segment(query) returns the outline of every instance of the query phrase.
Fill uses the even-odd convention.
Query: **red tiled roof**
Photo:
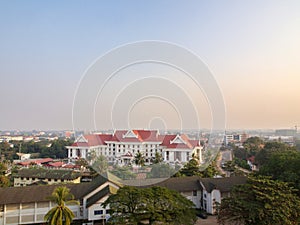
[[[49,165],[47,166],[54,167],[61,167],[65,164],[62,162],[51,162],[47,164]]]
[[[252,156],[247,159],[247,160],[251,162],[251,163],[255,163],[255,156]]]
[[[85,142],[76,142],[71,145],[71,146],[82,147],[89,147],[89,144]]]
[[[162,145],[166,147],[166,148],[181,149],[192,149],[200,145],[198,140],[191,140],[184,134],[181,135],[179,135],[181,138],[185,143],[170,143],[178,136],[176,135],[160,135],[159,138],[162,142]]]
[[[111,134],[90,134],[88,135],[84,135],[84,138],[88,141],[86,142],[76,142],[72,144],[72,146],[83,147],[87,147],[101,145],[105,145],[105,141],[111,140],[112,136]]]
[[[61,167],[66,168],[72,168],[70,169],[80,168],[80,165],[66,164]]]
[[[185,143],[171,143],[178,135],[158,135],[158,131],[152,130],[132,130],[133,134],[137,137],[126,137],[126,134],[131,131],[123,130],[117,130],[113,135],[109,134],[97,134],[85,135],[84,137],[88,142],[76,142],[71,146],[86,147],[101,145],[105,145],[107,141],[118,142],[162,142],[161,146],[165,146],[168,148],[177,148],[192,149],[197,146],[199,146],[199,140],[190,140],[187,136],[183,134],[179,136]]]
[[[126,142],[155,142],[159,141],[158,138],[158,133],[157,131],[149,130],[132,130],[132,132],[138,137],[125,137],[128,131],[126,130],[117,130],[112,137],[113,138],[109,141]]]
[[[20,162],[17,164],[24,166],[30,165],[31,164],[39,164],[51,162],[54,160],[51,158],[40,158],[38,159],[29,159],[25,161]]]

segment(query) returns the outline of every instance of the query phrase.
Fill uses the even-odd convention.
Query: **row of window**
[[[59,180],[62,182],[65,182],[65,180],[63,179],[60,180],[60,179],[53,179],[47,178],[49,179],[35,178],[30,178],[26,177],[28,178],[23,177],[19,178],[23,181],[24,179],[24,181],[27,180],[37,181],[42,180],[46,180],[50,182],[51,181],[57,182]]]

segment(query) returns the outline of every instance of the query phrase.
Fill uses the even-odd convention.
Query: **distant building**
[[[236,143],[241,144],[246,141],[249,137],[249,135],[245,133],[241,133],[243,134],[226,134],[224,137],[224,144],[227,145],[230,143],[236,144],[238,144]]]
[[[24,167],[28,167],[33,165],[42,166],[47,164],[54,161],[53,160],[52,158],[37,158],[35,159],[30,159],[18,160],[14,160],[14,164]]]
[[[275,130],[275,135],[278,136],[294,136],[292,137],[296,136],[297,132],[297,130],[295,129],[277,129],[279,130]]]
[[[81,177],[80,173],[70,170],[52,169],[38,168],[34,168],[26,169],[28,168],[24,168],[19,170],[18,170],[17,174],[14,177],[14,185],[15,187],[22,186],[26,186],[36,184],[49,184],[68,183],[80,183],[80,179]]]
[[[72,146],[67,146],[68,152],[68,157],[70,161],[82,158],[86,159],[88,155],[93,153],[97,156],[104,155],[109,162],[115,163],[121,165],[125,165],[131,163],[133,160],[135,155],[139,152],[145,157],[146,164],[150,164],[155,157],[155,153],[157,152],[161,154],[165,162],[170,163],[174,163],[178,162],[183,163],[187,162],[191,159],[193,154],[197,155],[202,162],[202,148],[199,140],[191,140],[185,134],[160,135],[158,131],[150,130],[118,130],[111,134],[100,134],[80,135]]]

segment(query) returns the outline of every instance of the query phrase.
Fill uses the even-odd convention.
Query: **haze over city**
[[[53,1],[49,2],[29,1],[0,1],[0,26],[1,30],[0,43],[0,72],[1,76],[0,89],[1,97],[0,130],[63,129],[72,129],[72,103],[80,80],[87,69],[97,58],[114,48],[128,43],[146,40],[159,40],[176,44],[193,51],[210,68],[223,94],[226,110],[227,129],[260,129],[291,128],[300,124],[300,109],[299,105],[300,93],[300,41],[300,1],[260,1],[188,1],[153,1],[149,2],[131,1],[88,1]],[[131,117],[137,127],[145,123],[144,119],[151,120],[151,116],[143,118],[141,114],[143,109],[160,108],[171,128],[176,128],[178,122],[174,116],[174,112],[161,107],[161,101],[148,100],[142,105],[138,105]],[[126,76],[122,76],[110,89],[126,84]],[[99,121],[97,128],[108,128],[110,126]],[[205,104],[203,97],[199,96],[198,108]],[[164,73],[169,75],[177,72],[163,68]],[[142,87],[156,86],[153,81]],[[207,128],[210,124],[203,121],[203,127]],[[209,113],[204,109],[204,120]],[[179,97],[178,104],[184,100]],[[101,111],[97,117],[101,118]]]

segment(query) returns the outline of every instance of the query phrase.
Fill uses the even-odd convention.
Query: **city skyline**
[[[293,128],[300,125],[300,108],[298,104],[300,97],[300,65],[299,61],[300,43],[300,1],[224,1],[190,1],[189,4],[180,1],[124,2],[120,1],[106,2],[90,1],[88,5],[84,1],[44,2],[33,1],[19,2],[8,2],[0,1],[0,26],[1,30],[0,45],[0,72],[1,76],[0,91],[2,98],[0,121],[0,130],[51,130],[72,129],[72,103],[80,80],[87,69],[99,57],[112,49],[125,44],[145,40],[159,40],[177,44],[194,52],[211,70],[223,94],[226,110],[226,129],[264,129]],[[133,112],[134,127],[138,127],[146,122],[142,120],[141,110],[146,108],[147,112],[151,111],[147,104],[153,104],[154,108],[161,108],[164,117],[171,118],[167,127],[176,128],[178,122],[169,108],[163,108],[160,101],[155,102],[148,99],[144,105],[138,105]],[[126,84],[126,75],[124,79],[116,80],[116,88]],[[209,122],[203,121],[201,128],[209,128]],[[108,129],[100,121],[97,128]],[[150,121],[151,115],[147,114],[145,118]],[[164,70],[165,73],[175,73],[170,70]],[[200,96],[199,102],[204,102]],[[204,115],[209,115],[206,109]],[[204,105],[199,103],[198,108]],[[178,104],[182,101],[179,97]]]

